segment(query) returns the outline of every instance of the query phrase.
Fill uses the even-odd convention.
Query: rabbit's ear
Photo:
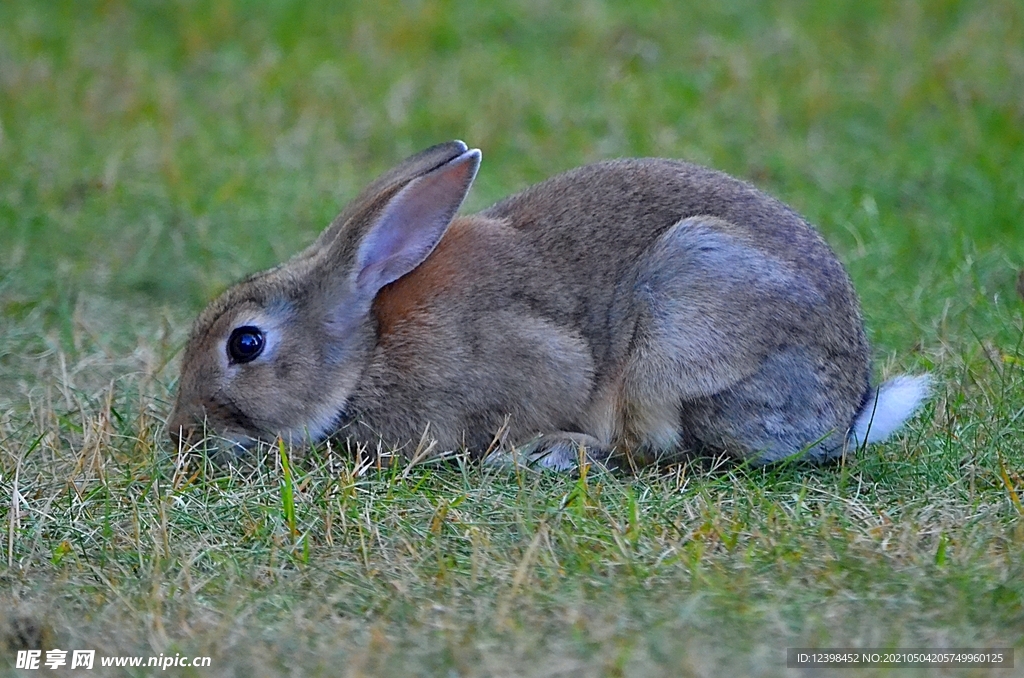
[[[361,215],[373,210],[382,196],[387,196],[398,190],[406,183],[461,156],[469,150],[465,142],[455,140],[436,145],[409,157],[365,187],[332,222],[330,226],[320,235],[316,243],[308,250],[308,254],[313,255],[329,246],[350,221]]]
[[[352,273],[355,290],[372,299],[381,288],[412,271],[424,261],[441,239],[473,182],[481,159],[480,150],[473,149],[462,153],[455,158],[411,181],[388,200],[361,239],[355,254],[355,263]]]
[[[455,140],[435,145],[411,156],[377,178],[360,192],[360,197],[353,201],[352,207],[357,210],[362,198],[373,198],[379,195],[384,194],[394,187],[414,179],[431,170],[458,158],[469,150],[466,144],[459,140]]]

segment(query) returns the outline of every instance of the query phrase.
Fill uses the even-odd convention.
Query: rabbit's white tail
[[[930,390],[931,378],[927,375],[910,376],[905,375],[890,379],[872,391],[864,407],[853,423],[850,433],[851,442],[857,445],[883,441],[900,427],[914,412],[928,395]]]

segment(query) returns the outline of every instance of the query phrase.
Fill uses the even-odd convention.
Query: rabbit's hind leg
[[[681,408],[681,423],[692,446],[705,453],[725,452],[758,464],[772,463],[794,456],[811,461],[824,461],[842,455],[846,425],[837,411],[814,360],[806,348],[787,348],[769,356],[757,372],[732,387],[712,396],[684,402]]]
[[[770,420],[782,411],[788,417],[799,401],[814,399],[813,355],[796,353],[770,360],[787,346],[799,346],[805,339],[801,327],[817,322],[826,300],[802,274],[775,255],[760,248],[748,234],[732,223],[709,215],[685,218],[668,229],[653,245],[639,265],[634,296],[640,313],[621,384],[620,425],[615,447],[662,458],[712,445],[708,436],[721,433],[727,449],[789,449],[791,440],[805,440],[804,429],[827,430],[813,423],[793,423],[800,433],[779,432],[773,437]],[[789,395],[794,398],[791,406],[771,398],[791,380],[787,370],[800,382]],[[717,410],[694,414],[691,403],[714,403]],[[727,417],[755,417],[749,431]],[[693,421],[704,425],[693,431]]]

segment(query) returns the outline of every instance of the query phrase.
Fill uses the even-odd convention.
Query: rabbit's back
[[[636,313],[634,290],[641,261],[659,237],[684,218],[708,216],[755,249],[777,260],[822,296],[833,323],[820,329],[829,333],[825,340],[838,345],[863,345],[864,339],[858,301],[847,273],[820,235],[797,212],[747,183],[706,167],[665,159],[621,159],[584,166],[546,180],[500,202],[483,212],[483,216],[499,219],[522,234],[532,253],[523,275],[555,284],[563,297],[573,300],[573,316],[593,346],[605,348],[610,363],[621,357],[623,338],[620,331]]]

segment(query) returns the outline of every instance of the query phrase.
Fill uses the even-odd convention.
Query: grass
[[[786,646],[1013,646],[1024,655],[1024,324],[1015,282],[1024,260],[1024,11],[1015,0],[782,3],[540,2],[479,3],[433,0],[383,3],[61,2],[10,0],[0,4],[0,527],[0,667],[24,647],[97,649],[97,655],[210,655],[213,666],[182,675],[783,675]],[[577,478],[486,470],[465,460],[369,468],[329,445],[310,450],[263,449],[251,462],[228,468],[176,454],[162,430],[176,376],[176,359],[192,317],[213,294],[245,274],[280,261],[306,244],[363,184],[413,150],[453,137],[483,148],[484,163],[468,207],[474,209],[564,168],[617,155],[657,155],[690,159],[745,177],[794,206],[819,226],[849,270],[861,295],[880,375],[931,370],[940,384],[933,400],[899,437],[838,466],[741,469],[702,464]],[[925,669],[872,669],[862,675],[925,675]],[[981,668],[957,675],[1001,675]]]

